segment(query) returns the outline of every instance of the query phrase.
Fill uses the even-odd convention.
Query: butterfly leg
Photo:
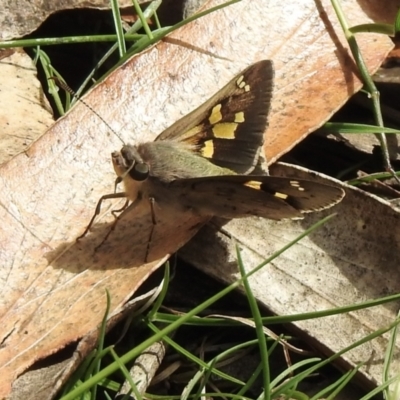
[[[115,229],[118,223],[122,216],[136,207],[142,200],[141,196],[139,196],[128,206],[129,202],[128,198],[124,205],[124,206],[117,210],[112,211],[112,213],[115,218],[115,219],[106,235],[98,246],[96,246],[95,251],[97,251],[107,240],[110,235]],[[126,196],[124,192],[120,193],[115,193],[119,195],[124,194],[125,196],[118,196],[119,198],[126,197]],[[116,213],[121,213],[117,216]],[[115,197],[110,197],[113,198],[117,198]]]
[[[87,235],[87,234],[91,228],[96,218],[100,213],[101,209],[101,205],[104,200],[119,198],[126,198],[126,194],[123,192],[119,192],[121,193],[115,193],[104,195],[100,198],[98,202],[94,213],[88,225],[85,230],[76,240],[77,241],[78,241]],[[115,218],[114,212],[118,212],[122,210],[127,207],[126,206],[128,201],[128,199],[124,206],[121,210],[116,210],[112,212]]]
[[[129,200],[127,197],[126,200],[124,204],[120,209],[111,211],[111,212],[115,219],[119,218],[118,217],[117,213],[121,213],[128,207],[129,201]]]

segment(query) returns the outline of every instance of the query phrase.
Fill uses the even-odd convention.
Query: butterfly
[[[304,213],[323,210],[337,204],[344,197],[344,191],[338,187],[313,181],[271,176],[264,174],[252,175],[262,159],[260,155],[268,122],[268,116],[272,98],[274,73],[272,61],[264,60],[249,66],[202,105],[179,120],[159,135],[154,141],[132,145],[125,144],[120,151],[112,153],[113,166],[117,176],[116,185],[122,182],[125,188],[124,192],[111,194],[101,197],[92,220],[82,236],[86,235],[100,210],[100,204],[104,199],[122,197],[127,199],[125,212],[134,208],[141,202],[146,201],[150,206],[153,225],[158,224],[154,204],[168,205],[179,214],[179,210],[191,211],[201,216],[229,218],[238,218],[252,215],[277,220],[288,218],[301,218]]]

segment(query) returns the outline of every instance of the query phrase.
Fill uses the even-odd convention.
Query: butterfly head
[[[148,177],[150,172],[149,165],[146,163],[144,161],[140,155],[136,147],[131,145],[124,145],[120,152],[112,152],[112,160],[114,169],[118,177],[118,182],[124,181],[127,177],[134,180],[140,182],[146,180]]]

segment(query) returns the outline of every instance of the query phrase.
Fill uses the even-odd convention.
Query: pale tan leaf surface
[[[45,366],[26,372],[13,382],[13,389],[9,400],[20,400],[37,399],[44,400],[54,398],[57,393],[63,386],[70,376],[80,365],[98,343],[98,332],[97,328],[87,333],[79,342],[72,356],[61,362],[58,361],[50,363],[47,367]],[[108,319],[107,325],[107,329],[113,328],[120,320],[135,313],[140,313],[144,306],[147,310],[152,305],[156,296],[159,292],[159,287],[155,289],[136,297],[128,302]]]
[[[230,283],[239,277],[235,257],[235,245],[239,243],[246,269],[250,270],[284,246],[321,218],[332,213],[338,213],[335,218],[288,250],[250,279],[255,297],[278,315],[286,315],[310,312],[343,306],[398,293],[400,289],[399,251],[400,245],[400,214],[389,203],[355,188],[347,187],[345,199],[338,205],[329,210],[308,216],[302,221],[281,221],[277,223],[258,218],[231,221],[221,227],[225,233],[215,233],[215,229],[210,226],[200,231],[195,238],[179,252],[185,259],[220,280]],[[385,305],[343,315],[298,322],[297,326],[314,338],[317,346],[325,346],[329,351],[336,352],[378,329],[386,327],[396,318],[399,304],[390,303]],[[383,359],[388,341],[386,336],[375,340],[346,354],[345,358],[353,367],[359,362],[367,362],[374,353],[373,363],[363,372],[371,381],[381,382]],[[276,165],[271,169],[274,175],[307,178],[307,174],[300,170]],[[398,371],[399,366],[397,347],[391,371]]]
[[[54,376],[59,377],[60,371],[62,372],[69,360],[66,360],[59,363],[55,363],[46,369],[42,369],[29,371],[20,377],[17,381],[13,383],[13,391],[8,400],[19,400],[36,399],[45,400],[50,399],[49,395],[54,389]],[[36,384],[40,380],[41,385]]]
[[[46,129],[54,122],[50,108],[44,95],[39,81],[36,76],[36,69],[31,59],[22,51],[17,51],[12,53],[7,57],[0,59],[0,124],[1,128],[0,135],[0,164],[4,163],[23,150],[28,148],[31,143],[43,134]]]
[[[167,350],[165,342],[156,342],[136,359],[134,364],[130,370],[130,374],[134,382],[138,382],[137,389],[139,393],[144,394],[152,381],[156,384],[153,380],[159,368]],[[131,393],[131,385],[126,381],[118,393],[120,395]],[[180,361],[175,364],[180,364]]]
[[[99,252],[93,252],[108,230],[112,219],[105,206],[106,218],[100,219],[92,234],[77,244],[75,239],[87,225],[99,196],[113,191],[114,174],[111,167],[110,152],[121,147],[121,143],[94,114],[82,105],[79,105],[28,150],[1,167],[0,173],[2,230],[0,240],[0,263],[2,267],[1,329],[0,370],[3,376],[0,397],[7,393],[13,379],[36,360],[54,352],[68,343],[81,337],[100,322],[105,308],[105,287],[110,291],[113,311],[118,309],[168,253],[175,251],[192,236],[203,222],[190,215],[177,215],[169,210],[156,210],[165,219],[156,227],[150,249],[151,265],[142,265],[152,226],[147,204],[123,220]],[[151,140],[165,128],[203,102],[241,70],[257,60],[273,57],[277,71],[277,83],[269,133],[275,148],[272,158],[283,151],[284,132],[294,132],[298,138],[332,113],[359,85],[344,63],[335,57],[344,51],[336,37],[341,37],[340,29],[325,31],[335,20],[327,0],[316,10],[314,1],[290,2],[256,0],[243,1],[186,26],[174,34],[175,43],[161,42],[123,65],[86,97],[86,101],[128,141]],[[383,36],[367,35],[361,43],[371,69],[376,68],[392,44]],[[353,23],[367,21],[356,1],[347,1],[345,7]],[[310,101],[309,86],[321,89],[316,100]],[[328,66],[330,75],[323,79],[319,73],[322,66]],[[313,77],[321,82],[312,84],[307,78]],[[218,1],[209,1],[208,6],[217,5]]]
[[[56,2],[41,0],[23,0],[18,2],[11,0],[2,0],[2,9],[0,13],[0,25],[2,28],[0,32],[0,40],[7,40],[19,38],[28,34],[37,29],[44,20],[52,14],[59,11],[77,8],[110,8],[110,2],[106,0],[63,0],[62,2],[56,1]],[[118,0],[121,7],[131,6],[133,4],[128,0]],[[139,0],[139,4],[144,1]]]
[[[265,150],[269,161],[273,161],[312,131],[323,124],[351,95],[361,87],[356,75],[358,75],[349,51],[343,41],[343,37],[329,2],[323,2],[323,6],[319,8],[320,16],[315,13],[315,6],[313,2],[302,1],[293,13],[293,5],[289,2],[273,2],[272,7],[276,6],[280,11],[269,13],[272,25],[279,27],[279,32],[291,45],[282,47],[273,35],[268,45],[275,63],[277,88],[271,114],[271,127],[268,134]],[[391,45],[385,39],[384,52],[380,42],[384,38],[364,34],[357,36],[361,51],[371,72],[375,71],[383,60],[378,54],[384,55]],[[357,2],[341,1],[350,25],[366,22],[366,15],[359,14]],[[398,2],[390,3],[385,11],[386,15],[379,15],[370,8],[369,2],[358,2],[367,15],[373,15],[380,21],[388,19],[392,23],[394,15],[394,8]]]

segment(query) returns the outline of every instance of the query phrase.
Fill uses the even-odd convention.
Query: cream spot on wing
[[[245,86],[244,77],[242,74],[241,76],[239,76],[236,82],[236,83],[239,88],[243,88]]]
[[[243,123],[245,120],[244,116],[244,112],[239,112],[235,113],[235,115],[234,122],[239,123]]]
[[[235,131],[238,125],[237,123],[220,123],[215,125],[212,129],[214,136],[214,137],[224,139],[234,139],[235,137]]]
[[[209,119],[210,124],[214,125],[215,124],[222,120],[221,107],[222,107],[221,104],[217,104],[212,110]]]
[[[293,187],[297,188],[300,191],[305,191],[305,190],[301,185],[300,187],[300,182],[296,181],[290,181],[290,185]]]
[[[244,185],[253,189],[260,190],[261,188],[261,183],[257,181],[249,181],[245,183],[244,184]]]
[[[214,153],[214,145],[212,140],[208,140],[204,142],[203,145],[204,146],[201,151],[202,155],[207,158],[212,158],[212,157]]]
[[[285,193],[275,192],[274,196],[279,198],[285,200],[288,198],[288,195],[284,194]]]

